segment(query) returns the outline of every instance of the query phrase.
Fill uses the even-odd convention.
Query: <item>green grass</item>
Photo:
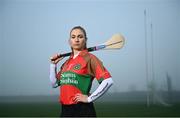
[[[149,107],[146,106],[146,104],[140,103],[130,103],[132,104],[124,103],[107,103],[103,104],[101,103],[97,103],[96,106],[97,115],[102,117],[105,116],[111,116],[132,117],[130,116],[137,117],[150,117],[154,116],[158,117],[179,116],[180,116],[180,104],[177,104],[170,107],[168,107],[157,105],[152,105]]]
[[[4,104],[0,104],[0,116],[26,116],[30,117],[35,116],[59,116],[60,109],[60,105],[57,103],[6,103],[8,104],[2,103]]]
[[[149,107],[146,107],[146,105],[142,103],[118,103],[110,102],[107,102],[103,103],[95,103],[96,113],[97,111],[97,116],[103,117],[104,116],[119,116],[125,117],[134,116],[138,117],[139,116],[146,117],[157,116],[161,117],[160,116],[166,117],[167,116],[180,116],[180,104],[174,104],[173,106],[169,107],[162,106],[158,105],[154,105]],[[18,117],[23,116],[29,117],[34,116],[49,116],[53,117],[55,116],[59,116],[60,112],[60,108],[61,110],[59,103],[54,103],[48,102],[46,103],[0,103],[0,116],[14,116]]]

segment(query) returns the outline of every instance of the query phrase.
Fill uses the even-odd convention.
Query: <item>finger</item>
[[[55,61],[56,58],[52,57],[51,56],[50,61],[54,62],[52,61]]]
[[[57,58],[55,61],[56,64],[64,58],[65,57],[60,57],[62,58]]]
[[[56,58],[58,58],[60,55],[61,54],[56,54]]]
[[[73,99],[73,101],[77,101],[78,96],[77,98],[76,95]]]
[[[61,60],[65,57],[60,57],[60,61]]]
[[[76,101],[79,102],[81,101],[81,98],[78,97]]]
[[[81,94],[79,93],[77,93],[76,96],[81,96]]]
[[[78,102],[78,98],[75,98],[74,101],[76,104]]]
[[[77,103],[78,102],[82,101],[82,97],[80,96],[79,95],[76,99]]]
[[[52,60],[55,58],[51,57],[50,60],[52,63],[56,60]]]
[[[61,60],[59,58],[54,61],[56,63],[57,63]]]
[[[79,93],[77,93],[74,98],[73,101],[77,102],[76,103],[81,101],[82,95]]]
[[[59,54],[54,54],[52,57],[51,55],[52,59],[55,59],[61,55]]]

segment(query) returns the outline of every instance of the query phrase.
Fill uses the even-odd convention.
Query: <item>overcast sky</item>
[[[62,52],[62,53],[70,51],[70,48],[68,44],[69,32],[72,27],[79,25],[86,29],[88,38],[88,46],[93,46],[104,42],[114,34],[119,33],[123,34],[126,39],[125,47],[120,50],[92,52],[102,60],[104,65],[111,73],[115,83],[109,92],[118,92],[131,90],[132,88],[138,90],[146,90],[147,85],[145,58],[145,39],[144,16],[144,10],[146,9],[147,17],[148,63],[148,76],[149,80],[152,80],[152,62],[151,33],[153,34],[154,66],[155,81],[157,85],[158,89],[166,89],[166,73],[171,77],[174,90],[180,90],[180,24],[180,0],[91,0],[84,1],[82,0],[5,0],[0,0],[0,48],[0,96],[7,95],[51,95],[59,93],[59,89],[52,89],[49,80],[49,60],[50,56],[58,52]],[[94,83],[93,90],[98,86],[96,80]],[[150,29],[151,22],[153,25],[153,30]]]

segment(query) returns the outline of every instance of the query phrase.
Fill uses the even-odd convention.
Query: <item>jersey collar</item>
[[[82,50],[77,56],[83,56],[87,54],[88,50],[86,49]],[[72,54],[71,53],[70,58],[73,58],[74,54]]]

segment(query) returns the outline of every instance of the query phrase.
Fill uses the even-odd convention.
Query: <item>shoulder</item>
[[[97,56],[89,52],[85,52],[82,54],[83,58],[86,58],[88,60],[99,60]]]
[[[84,55],[84,60],[85,58],[86,62],[92,63],[90,64],[96,64],[94,65],[98,64],[102,64],[102,61],[95,55],[89,52],[88,52]]]

